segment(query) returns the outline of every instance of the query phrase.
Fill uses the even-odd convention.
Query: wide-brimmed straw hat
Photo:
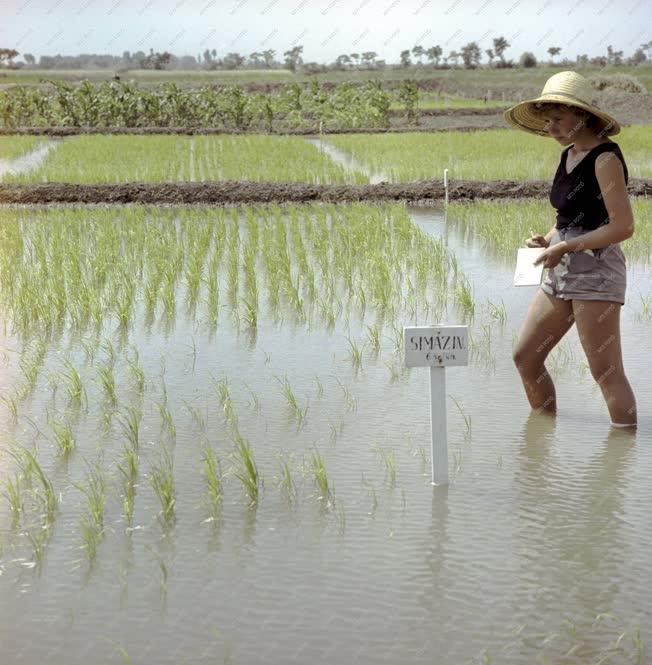
[[[599,131],[603,135],[611,136],[620,132],[620,125],[611,115],[599,109],[592,95],[593,89],[589,81],[581,75],[572,71],[564,71],[553,75],[546,82],[540,96],[535,99],[524,100],[506,110],[502,115],[508,123],[522,130],[540,135],[547,136],[546,121],[533,112],[538,102],[555,102],[584,109],[594,115],[602,121]]]

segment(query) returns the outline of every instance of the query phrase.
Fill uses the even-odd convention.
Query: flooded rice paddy
[[[439,209],[359,204],[233,208],[4,208],[0,226],[0,451],[0,661],[16,663],[301,663],[646,663],[651,635],[650,500],[652,418],[648,412],[652,321],[647,303],[652,285],[647,258],[628,262],[628,296],[622,315],[624,365],[640,406],[638,432],[610,429],[608,412],[573,327],[545,363],[557,388],[557,418],[531,412],[510,355],[516,334],[536,287],[512,288],[514,263]],[[440,322],[469,324],[472,342],[469,366],[446,369],[450,485],[433,488],[430,483],[429,375],[426,368],[403,368],[402,327]]]

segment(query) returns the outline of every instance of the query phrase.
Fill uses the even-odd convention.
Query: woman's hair
[[[587,128],[597,133],[601,130],[604,124],[603,120],[589,111],[579,107],[565,104],[561,102],[547,102],[538,102],[533,104],[531,109],[534,114],[540,118],[544,118],[549,111],[558,110],[569,110],[583,119]]]

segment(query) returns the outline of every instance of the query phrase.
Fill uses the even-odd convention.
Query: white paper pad
[[[517,249],[517,263],[514,278],[514,286],[524,286],[539,285],[542,280],[543,271],[544,267],[543,262],[533,266],[534,260],[546,249],[542,247],[536,247],[534,248],[526,247]]]

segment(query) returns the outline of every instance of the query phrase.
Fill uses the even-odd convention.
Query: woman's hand
[[[560,261],[566,251],[562,243],[556,243],[550,247],[546,248],[536,259],[532,264],[536,265],[542,262],[544,263],[544,267],[550,269],[555,267]]]
[[[526,246],[529,247],[543,247],[547,248],[549,246],[549,242],[544,236],[540,235],[533,235],[533,236],[525,240]]]

